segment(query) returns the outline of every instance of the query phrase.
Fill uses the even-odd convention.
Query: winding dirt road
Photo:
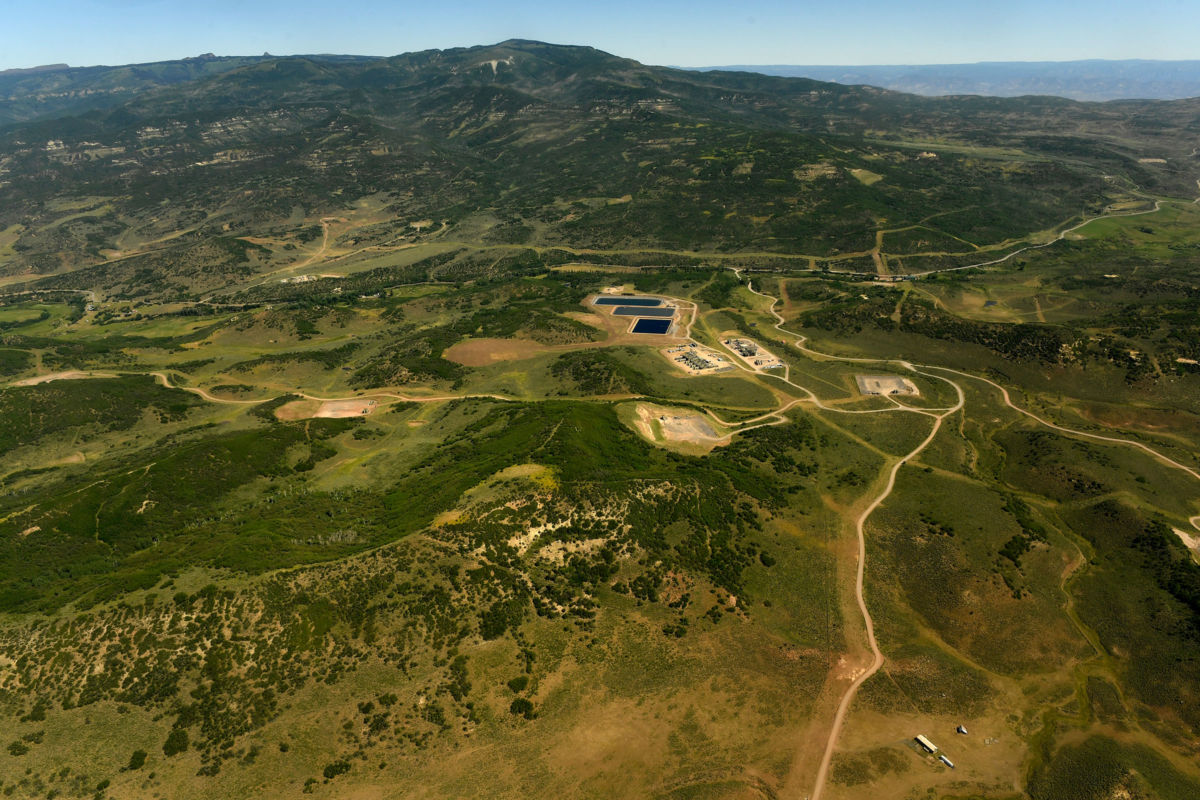
[[[1014,404],[1006,388],[987,378],[949,368],[932,365],[916,365],[900,359],[861,358],[837,356],[813,350],[805,346],[806,337],[783,327],[786,321],[777,311],[778,298],[755,290],[748,278],[745,285],[751,293],[772,301],[768,310],[778,321],[773,327],[786,337],[793,337],[792,345],[807,355],[844,362],[888,364],[944,381],[954,387],[959,401],[950,409],[916,409],[897,403],[901,408],[935,417],[935,423],[929,435],[911,452],[892,466],[885,488],[856,519],[858,554],[855,588],[855,599],[863,618],[866,636],[872,655],[872,662],[859,673],[843,695],[831,724],[825,750],[808,800],[821,800],[827,781],[829,768],[846,715],[860,686],[882,667],[885,659],[878,647],[874,630],[874,622],[864,598],[864,584],[866,557],[864,526],[870,516],[892,492],[899,469],[923,451],[933,440],[947,417],[965,407],[965,396],[961,386],[953,380],[924,371],[936,370],[983,382],[998,390],[1006,406],[1038,423],[1063,434],[1134,447],[1173,468],[1179,469],[1200,481],[1200,471],[1177,461],[1138,441],[1075,430],[1058,425]],[[789,384],[801,389],[822,409],[852,413],[845,409],[830,408],[821,403],[812,392],[787,380]],[[1093,219],[1063,231],[1054,241],[1059,241],[1067,234]],[[1192,525],[1200,530],[1200,514],[1190,519]],[[1153,212],[1144,211],[1108,216],[1129,216]],[[733,269],[740,279],[744,278],[740,269]]]
[[[216,397],[203,388],[182,386],[176,385],[171,383],[166,372],[156,372],[145,373],[153,376],[164,388],[185,391],[195,394],[207,401],[215,403],[241,405],[257,405],[269,401],[269,399],[240,400]]]
[[[1161,208],[1161,201],[1156,199],[1154,208],[1130,212],[1116,212],[1086,219],[1075,225],[1063,230],[1054,238],[1041,244],[1032,244],[1011,252],[1000,258],[974,264],[957,267],[946,268],[914,273],[906,273],[905,276],[920,277],[941,273],[957,271],[991,266],[1005,262],[1022,253],[1051,246],[1065,239],[1067,235],[1085,226],[1097,221],[1115,218],[1145,215],[1158,212]]]
[[[876,639],[873,619],[865,602],[864,589],[866,558],[865,524],[868,518],[892,494],[899,470],[923,451],[934,440],[946,418],[962,409],[965,404],[965,395],[959,385],[947,380],[955,388],[959,401],[951,408],[935,416],[935,422],[926,438],[905,456],[892,465],[885,488],[860,514],[855,521],[858,553],[855,587],[855,598],[864,621],[866,636],[873,657],[870,665],[858,674],[843,696],[835,715],[822,759],[819,765],[811,800],[819,800],[827,781],[827,775],[836,747],[837,739],[851,704],[859,688],[883,666],[884,658]]]
[[[514,402],[515,398],[494,394],[485,393],[431,396],[411,396],[388,392],[377,392],[337,397],[321,397],[296,390],[288,393],[300,398],[321,402],[335,402],[353,400],[366,400],[380,398],[392,399],[404,402],[442,402],[465,399],[493,399],[506,402]],[[153,375],[165,388],[191,392],[210,402],[228,404],[256,405],[269,402],[275,398],[240,400],[216,397],[203,388],[173,385],[165,373],[156,371],[143,374]]]
[[[1047,427],[1070,435],[1135,447],[1172,468],[1180,469],[1200,481],[1200,471],[1168,457],[1141,442],[1066,428],[1049,421],[1013,403],[1006,388],[987,378],[944,367],[927,366],[923,368],[949,372],[989,384],[999,391],[1006,406],[1023,415]]]

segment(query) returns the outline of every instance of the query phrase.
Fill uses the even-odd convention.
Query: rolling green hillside
[[[745,73],[697,73],[647,66],[587,48],[515,42],[378,59],[297,56],[25,75],[5,113],[42,115],[0,129],[0,795],[27,798],[421,797],[1170,799],[1200,797],[1200,242],[1194,102],[1089,104],[1049,99],[932,98]],[[140,77],[135,95],[48,110],[38,94]],[[611,312],[636,294],[669,330],[635,334],[636,315]]]

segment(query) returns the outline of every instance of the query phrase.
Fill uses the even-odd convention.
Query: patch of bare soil
[[[298,400],[287,403],[281,406],[274,411],[276,418],[285,421],[292,421],[304,419],[309,419],[315,416],[316,412],[320,406],[320,401],[310,400]]]
[[[31,386],[58,380],[70,380],[94,378],[112,378],[118,376],[110,373],[85,372],[72,370],[35,376],[13,382],[11,386]]]
[[[275,415],[279,420],[290,421],[315,418],[344,418],[365,416],[377,408],[377,401],[369,398],[349,398],[351,399],[325,401],[306,399],[289,402],[275,410]]]
[[[606,327],[603,317],[595,313],[583,312],[563,312],[563,316],[605,331]]]
[[[898,395],[919,395],[919,388],[910,380],[901,376],[883,375],[855,375],[860,393],[864,395],[877,395],[881,396]]]
[[[705,419],[698,415],[661,415],[659,421],[664,438],[680,441],[702,442],[720,438]]]
[[[480,367],[503,361],[518,360],[532,357],[556,348],[530,340],[518,339],[482,338],[464,340],[443,351],[443,358],[468,367]]]
[[[1173,528],[1174,532],[1191,553],[1194,560],[1200,561],[1200,535],[1194,535],[1178,528]]]
[[[1078,407],[1079,414],[1088,420],[1108,427],[1140,429],[1150,431],[1184,431],[1192,435],[1200,434],[1200,426],[1197,426],[1192,415],[1166,409],[1109,405],[1082,405]]]
[[[351,398],[353,399],[325,401],[314,416],[324,418],[343,418],[364,416],[370,414],[378,405],[376,400],[365,398]]]
[[[467,367],[481,367],[499,362],[526,359],[545,353],[565,352],[583,349],[624,345],[646,345],[648,336],[628,333],[634,318],[586,311],[588,312],[564,312],[566,316],[608,332],[608,337],[600,341],[548,345],[525,339],[480,338],[461,341],[442,352],[444,358]],[[650,337],[657,343],[667,345],[678,345],[688,342],[685,338],[664,335]]]
[[[707,418],[697,411],[672,408],[644,403],[637,403],[636,410],[635,428],[646,438],[658,444],[675,443],[694,447],[707,453],[717,446],[728,444],[731,437],[718,435]]]

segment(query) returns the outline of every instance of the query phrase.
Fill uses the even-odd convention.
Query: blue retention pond
[[[639,297],[609,296],[597,297],[594,301],[594,305],[609,306],[639,306],[650,307],[662,305],[662,300],[655,298]]]
[[[619,316],[628,316],[657,317],[668,318],[673,316],[675,312],[675,308],[654,308],[622,306],[614,309],[613,314]]]
[[[673,321],[669,319],[653,319],[643,318],[637,320],[632,330],[633,333],[657,334],[666,334],[671,328]]]

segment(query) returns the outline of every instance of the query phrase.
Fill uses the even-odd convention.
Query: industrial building
[[[729,346],[740,355],[747,358],[755,356],[758,352],[758,348],[756,344],[750,341],[741,339],[729,340]]]
[[[703,370],[711,368],[715,365],[692,351],[685,351],[677,360],[681,361],[697,370]]]

